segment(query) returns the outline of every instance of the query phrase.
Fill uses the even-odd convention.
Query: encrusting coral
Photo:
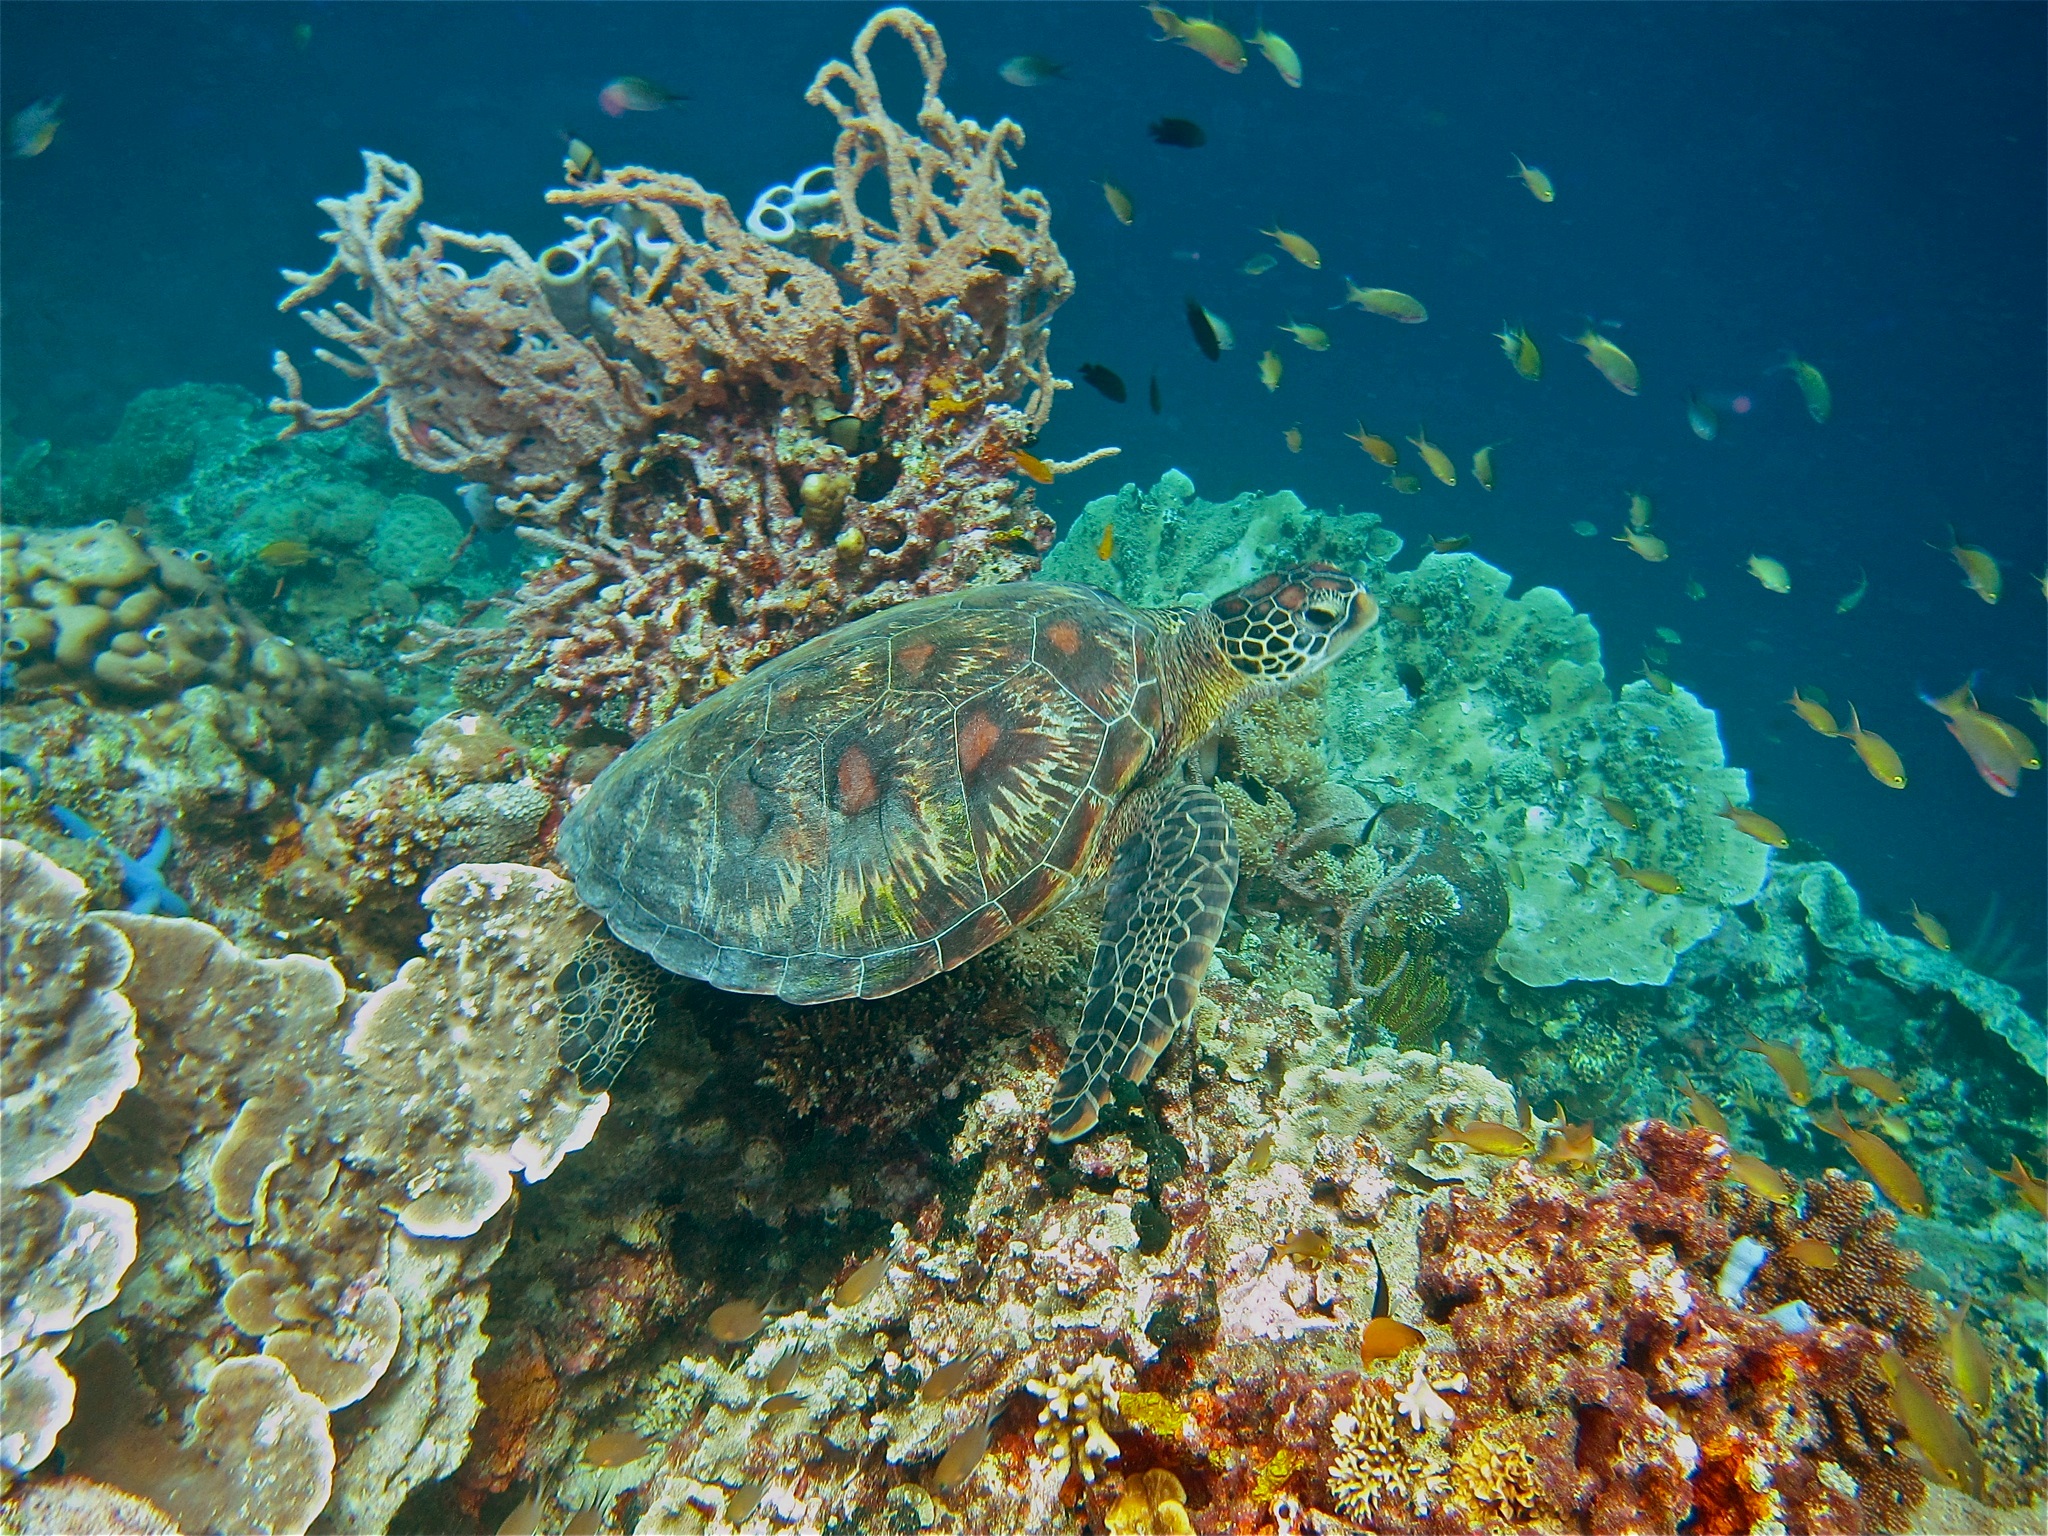
[[[506,522],[555,558],[533,572],[494,626],[422,626],[419,653],[467,657],[471,685],[506,699],[533,683],[570,718],[601,717],[636,734],[758,662],[849,617],[909,598],[1027,573],[1052,528],[1017,485],[1013,455],[1045,425],[1057,387],[1046,360],[1049,318],[1073,287],[1039,192],[1006,186],[1004,171],[1023,133],[1006,118],[989,129],[948,113],[936,94],[946,57],[936,32],[911,10],[890,9],[868,21],[846,61],[822,68],[806,97],[837,119],[831,204],[799,241],[773,242],[748,229],[724,199],[688,177],[631,166],[548,195],[576,211],[573,238],[534,259],[511,238],[418,225],[420,244],[403,247],[423,190],[412,168],[367,152],[365,189],[321,205],[335,219],[335,256],[319,274],[297,274],[282,307],[299,308],[350,275],[369,292],[368,314],[343,301],[307,314],[317,332],[355,355],[319,354],[372,386],[350,405],[323,410],[306,403],[290,361],[277,357],[291,430],[323,430],[380,411],[396,451],[423,470],[466,477],[470,507],[484,524]],[[908,43],[924,78],[915,131],[888,115],[869,53],[886,33]],[[458,257],[488,263],[471,277]]]

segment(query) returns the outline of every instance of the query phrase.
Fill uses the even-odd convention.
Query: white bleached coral
[[[1115,1411],[1118,1399],[1117,1377],[1128,1368],[1099,1353],[1077,1368],[1058,1374],[1050,1383],[1034,1378],[1026,1382],[1027,1389],[1044,1400],[1032,1443],[1056,1468],[1077,1467],[1085,1483],[1094,1483],[1107,1462],[1119,1458],[1121,1450],[1102,1422],[1105,1415]]]

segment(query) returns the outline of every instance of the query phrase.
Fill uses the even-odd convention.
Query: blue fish
[[[147,853],[138,860],[124,853],[81,816],[67,808],[52,805],[49,813],[71,837],[101,846],[118,862],[127,909],[138,914],[183,917],[189,913],[188,903],[167,885],[162,869],[172,847],[172,830],[169,823],[159,830]]]

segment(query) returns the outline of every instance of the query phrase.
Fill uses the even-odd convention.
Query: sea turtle
[[[886,996],[959,964],[1107,876],[1107,904],[1079,1031],[1054,1093],[1049,1126],[1055,1142],[1086,1134],[1119,1075],[1138,1084],[1192,1010],[1236,885],[1239,858],[1224,802],[1190,773],[1190,758],[1245,701],[1295,684],[1333,662],[1377,617],[1377,605],[1359,581],[1330,566],[1306,565],[1265,576],[1206,605],[1139,611],[1092,587],[1044,583],[987,585],[915,600],[866,616],[790,650],[656,729],[608,766],[563,820],[558,848],[580,895],[622,943],[669,970],[733,992],[773,994],[796,1004]],[[618,1007],[600,947],[564,971],[564,1054],[589,1082],[609,1080],[648,1023],[648,1009]]]

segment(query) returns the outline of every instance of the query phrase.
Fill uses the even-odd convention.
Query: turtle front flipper
[[[1109,879],[1105,915],[1080,1028],[1054,1092],[1048,1128],[1053,1142],[1069,1141],[1092,1130],[1118,1076],[1141,1084],[1161,1053],[1192,1013],[1235,889],[1240,864],[1231,820],[1220,798],[1205,785],[1183,784],[1164,794],[1135,834],[1118,851]]]
[[[655,1018],[658,989],[665,973],[643,954],[619,942],[601,923],[572,955],[553,982],[558,1001],[560,1060],[577,1076],[580,1087],[591,1094],[608,1088],[629,1060]]]

